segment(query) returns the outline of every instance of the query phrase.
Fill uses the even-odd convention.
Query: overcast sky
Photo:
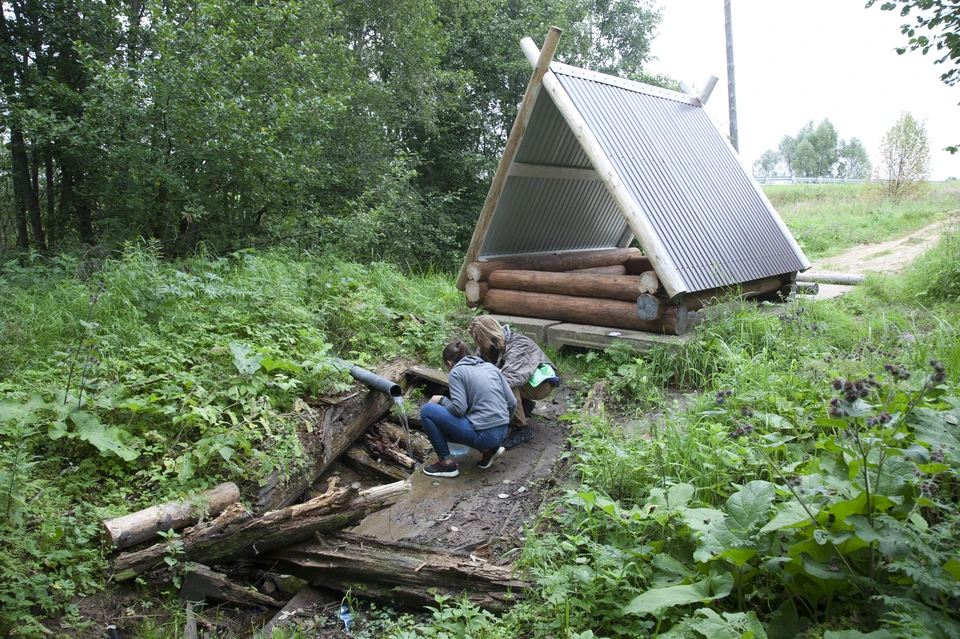
[[[941,149],[960,142],[960,86],[949,87],[938,79],[948,67],[933,64],[933,55],[916,52],[897,55],[893,48],[906,42],[898,28],[905,20],[896,12],[879,11],[880,4],[865,10],[865,0],[732,0],[736,90],[741,159],[748,168],[767,149],[776,148],[783,135],[795,136],[804,123],[830,118],[841,139],[860,138],[876,166],[882,136],[905,110],[926,121],[931,150],[932,180],[960,177],[960,153],[952,156]],[[649,65],[649,71],[664,73],[700,88],[711,74],[720,79],[705,109],[726,134],[729,130],[723,0],[655,0],[661,5],[663,18],[651,50],[658,59]]]

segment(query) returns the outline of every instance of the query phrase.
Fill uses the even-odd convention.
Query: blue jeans
[[[440,460],[447,460],[451,457],[447,441],[465,445],[480,451],[486,450],[500,445],[507,433],[508,425],[504,425],[476,432],[465,417],[456,417],[440,404],[428,403],[421,408],[420,415],[423,428]]]

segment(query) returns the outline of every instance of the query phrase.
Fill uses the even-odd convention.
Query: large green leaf
[[[766,521],[771,506],[775,498],[776,493],[774,485],[769,482],[756,480],[748,483],[743,488],[728,499],[726,504],[729,517],[727,521],[727,528],[733,532],[744,532],[748,533],[762,521]]]
[[[894,635],[885,629],[881,629],[867,634],[857,630],[829,631],[824,632],[824,639],[894,639]]]
[[[76,426],[76,437],[91,444],[102,453],[113,453],[127,461],[131,461],[137,458],[138,453],[121,442],[118,438],[122,433],[118,428],[106,428],[97,418],[94,414],[83,411],[76,411],[71,414],[70,418]]]
[[[698,602],[704,602],[722,598],[730,594],[734,584],[733,575],[725,574],[710,577],[694,584],[652,589],[647,591],[633,599],[623,610],[624,614],[655,614],[666,608],[677,606],[683,606]]]
[[[711,639],[766,639],[767,635],[755,612],[743,613],[724,613],[722,617],[712,609],[702,608],[695,613],[699,620],[691,623],[693,629]]]
[[[232,361],[240,374],[249,377],[261,368],[261,364],[265,357],[264,355],[243,344],[237,343],[230,343],[229,346],[234,359]]]
[[[760,529],[759,533],[767,533],[786,528],[792,528],[810,522],[810,517],[807,512],[799,502],[795,501],[791,501],[780,505],[773,519]],[[816,507],[811,507],[811,510],[815,516],[817,512]]]

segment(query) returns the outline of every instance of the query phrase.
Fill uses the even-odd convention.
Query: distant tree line
[[[790,176],[797,177],[830,177],[854,179],[868,179],[871,174],[872,166],[866,149],[860,140],[854,136],[849,141],[840,139],[833,125],[827,118],[818,125],[811,121],[801,128],[796,137],[785,135],[776,150],[771,149],[764,152],[753,166],[754,175],[758,177]]]
[[[282,240],[359,258],[373,257],[452,266],[470,234],[531,71],[518,45],[524,35],[541,41],[551,23],[565,28],[557,59],[597,70],[660,84],[668,80],[644,75],[654,30],[661,18],[650,1],[607,0],[419,0],[247,2],[243,0],[18,0],[4,3],[0,51],[0,117],[5,161],[0,162],[0,254],[20,249],[50,252],[76,246],[150,239],[171,255],[189,252],[201,245],[217,251]]]

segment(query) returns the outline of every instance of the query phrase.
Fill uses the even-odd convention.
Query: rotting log
[[[385,598],[402,603],[419,606],[435,604],[435,595],[459,598],[462,594],[471,602],[484,609],[501,611],[522,597],[524,589],[530,585],[510,566],[497,566],[467,554],[398,542],[390,542],[347,534],[326,537],[325,543],[311,541],[281,549],[261,559],[275,564],[281,569],[318,585],[371,598]]]
[[[556,320],[560,321],[670,334],[682,335],[693,328],[697,319],[682,305],[668,305],[660,319],[653,321],[642,320],[638,315],[637,301],[631,303],[625,301],[513,291],[492,288],[487,294],[484,305],[487,310],[497,313]]]
[[[483,281],[488,279],[489,274],[498,270],[524,270],[554,272],[561,272],[570,270],[623,264],[630,256],[641,255],[637,248],[618,248],[535,256],[497,258],[482,262],[473,262],[467,265],[466,274],[468,280]]]
[[[103,521],[103,540],[118,549],[125,549],[149,540],[157,536],[158,532],[176,530],[195,523],[203,516],[213,517],[219,514],[227,507],[240,499],[240,493],[237,485],[231,482],[226,482],[206,491],[194,495],[182,501],[173,501],[145,509],[120,517]]]
[[[365,447],[358,444],[351,447],[343,456],[344,463],[355,470],[388,481],[405,481],[410,474],[399,467],[375,458],[370,453]]]
[[[255,608],[264,607],[281,608],[283,603],[269,596],[253,590],[248,589],[233,582],[225,575],[214,571],[205,565],[196,563],[189,563],[179,595],[181,600],[194,603],[209,601],[220,603],[228,603],[240,606]]]
[[[322,424],[323,434],[319,448],[308,452],[311,462],[309,467],[285,481],[281,481],[276,473],[270,476],[261,488],[255,505],[257,512],[267,512],[289,506],[306,493],[329,466],[339,457],[373,424],[388,414],[393,404],[393,399],[380,392],[371,390],[360,398],[347,402],[345,406],[329,406]],[[385,368],[380,374],[384,378],[397,381],[404,390],[407,384],[403,366],[396,365]]]
[[[382,460],[386,460],[408,471],[412,471],[416,466],[416,460],[399,448],[399,444],[382,435],[378,431],[366,433],[365,440],[366,448],[372,455]],[[412,438],[411,440],[411,455],[412,453]]]
[[[654,267],[651,262],[650,259],[642,255],[635,255],[628,258],[623,265],[627,274],[638,275],[647,272],[654,271]]]
[[[214,520],[200,524],[186,530],[177,541],[181,555],[189,561],[210,564],[259,554],[310,538],[315,533],[327,533],[338,530],[370,513],[385,507],[393,499],[410,490],[409,482],[402,481],[361,491],[358,484],[339,489],[332,481],[327,492],[305,503],[292,506],[257,517],[238,502],[233,504]],[[155,545],[140,551],[120,554],[113,563],[114,581],[124,581],[162,564],[170,549],[166,543]]]
[[[663,298],[652,295],[648,293],[644,293],[637,298],[637,314],[642,320],[649,321],[654,321],[660,319],[663,315],[669,303]]]
[[[422,432],[411,430],[410,435],[412,450],[414,459],[420,462],[426,461],[433,452],[433,448],[429,440]],[[380,422],[373,427],[384,437],[395,443],[399,447],[405,447],[406,443],[406,433],[402,428],[388,422]]]
[[[620,276],[610,275],[584,274],[564,272],[546,272],[523,270],[499,270],[490,274],[487,281],[489,288],[572,296],[589,297],[630,301],[635,301],[640,293],[640,277],[625,275]]]
[[[655,294],[660,287],[660,282],[656,272],[651,270],[642,273],[638,276],[639,280],[639,288],[641,293]]]
[[[602,266],[586,268],[572,269],[565,272],[572,273],[604,274],[607,275],[627,275],[627,268],[623,265],[612,265],[610,266]]]
[[[716,304],[733,299],[747,299],[779,290],[783,285],[783,276],[773,276],[766,278],[758,279],[727,287],[721,287],[693,293],[688,293],[683,296],[682,303],[689,310],[697,310],[705,306]]]
[[[422,365],[415,365],[408,367],[406,373],[408,378],[410,377],[444,387],[447,387],[449,383],[447,373],[435,368]],[[411,379],[408,383],[412,383]]]
[[[260,635],[261,639],[271,639],[274,629],[294,624],[298,618],[312,618],[319,608],[336,603],[330,596],[310,586],[304,586],[263,628]]]
[[[486,282],[478,282],[470,279],[465,286],[465,295],[468,305],[471,304],[475,305],[482,304],[483,299],[489,289],[489,284]]]

